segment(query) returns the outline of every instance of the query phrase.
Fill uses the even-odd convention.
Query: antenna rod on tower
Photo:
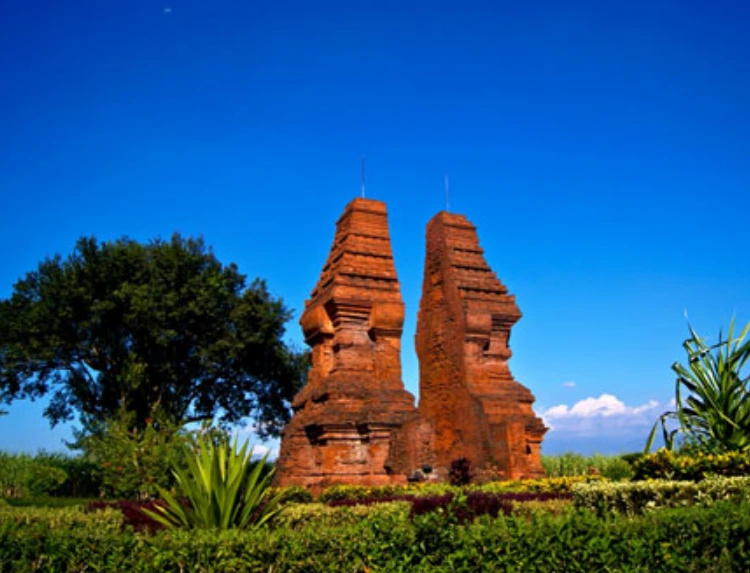
[[[449,211],[449,177],[446,173],[445,178],[445,184],[446,204],[446,211]]]
[[[363,199],[365,196],[365,159],[363,156],[361,159],[361,195]]]

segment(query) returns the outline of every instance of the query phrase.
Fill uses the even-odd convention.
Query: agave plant
[[[270,482],[274,470],[264,473],[267,454],[255,464],[251,463],[253,448],[248,449],[247,440],[239,448],[236,436],[230,445],[228,438],[220,439],[217,444],[210,436],[197,437],[194,451],[188,451],[186,467],[173,466],[173,473],[176,479],[176,496],[160,487],[159,492],[163,500],[163,505],[157,505],[156,510],[143,510],[148,516],[169,528],[180,527],[202,529],[255,528],[269,520],[279,509],[280,495],[268,495]]]
[[[687,366],[677,362],[671,367],[677,375],[675,400],[676,410],[662,414],[655,424],[647,440],[645,451],[650,452],[657,430],[661,427],[666,448],[672,450],[679,442],[676,438],[683,437],[683,443],[704,451],[750,450],[750,398],[749,391],[750,375],[742,372],[750,357],[750,340],[744,341],[750,330],[750,322],[736,338],[732,319],[726,340],[720,332],[718,343],[710,346],[689,325],[690,337],[683,344],[688,356]]]

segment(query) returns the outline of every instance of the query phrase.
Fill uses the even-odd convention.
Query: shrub
[[[84,510],[89,513],[98,511],[109,510],[117,510],[122,516],[122,524],[123,528],[130,527],[134,530],[140,532],[152,532],[165,529],[165,526],[148,515],[144,510],[155,511],[157,506],[164,503],[156,500],[140,501],[125,500],[117,501],[111,501],[98,500],[87,503]]]
[[[726,340],[719,332],[718,344],[708,345],[689,324],[690,337],[683,344],[687,357],[687,366],[676,362],[671,367],[677,375],[675,387],[675,410],[662,414],[654,425],[645,445],[645,453],[650,450],[660,425],[666,448],[672,450],[683,444],[695,450],[706,452],[750,451],[750,373],[744,368],[750,359],[750,339],[745,340],[750,332],[749,322],[738,336],[734,336],[734,319],[732,319]],[[678,426],[671,430],[667,424],[673,420]]]
[[[128,499],[148,499],[157,495],[159,487],[168,488],[174,484],[171,468],[182,463],[185,444],[189,442],[189,435],[179,426],[172,423],[156,414],[154,419],[149,419],[146,427],[140,431],[134,425],[134,414],[123,411],[116,417],[103,423],[90,435],[79,438],[77,447],[82,449],[87,460],[96,467],[103,493],[107,498]]]
[[[59,453],[48,453],[40,450],[36,455],[0,453],[0,495],[10,498],[53,496],[93,496],[98,494],[99,484],[94,475],[93,466],[80,456],[71,456]]]
[[[324,503],[341,502],[361,502],[381,499],[386,500],[403,499],[407,497],[417,497],[440,496],[447,494],[456,495],[476,491],[495,493],[527,492],[536,493],[570,493],[572,486],[578,483],[607,481],[601,476],[594,475],[586,476],[580,476],[546,478],[512,481],[498,481],[481,484],[471,484],[462,488],[448,484],[434,483],[412,483],[405,485],[390,485],[370,487],[359,485],[335,485],[326,489],[318,496],[317,501]]]
[[[525,492],[538,493],[570,493],[573,486],[579,483],[596,483],[606,481],[602,476],[596,475],[585,476],[581,475],[573,476],[542,478],[527,480],[494,482],[479,486],[471,485],[466,489],[470,491],[475,490],[500,493],[507,492],[516,492],[521,493]]]
[[[105,508],[95,513],[87,512],[82,506],[70,507],[22,507],[0,506],[0,524],[21,528],[28,525],[39,524],[52,528],[74,530],[78,528],[96,528],[101,531],[120,532],[123,521],[121,513],[111,508]]]
[[[51,466],[37,464],[33,464],[26,479],[26,490],[27,494],[37,497],[46,495],[60,488],[68,479],[68,474],[62,469]]]
[[[449,483],[454,486],[464,486],[470,483],[473,477],[472,465],[470,459],[461,456],[460,458],[453,460],[450,465],[449,474]]]
[[[632,466],[636,461],[640,459],[644,456],[644,452],[633,452],[620,455],[620,458],[627,462]]]
[[[578,484],[573,489],[573,502],[578,507],[592,510],[601,515],[612,512],[635,516],[645,511],[669,507],[680,507],[698,505],[708,505],[721,500],[736,500],[746,497],[750,494],[750,477],[721,478],[717,477],[698,482],[682,481],[656,480],[630,482],[591,484]]]
[[[534,502],[541,503],[549,501],[570,500],[572,495],[565,493],[505,493],[489,492],[476,489],[462,493],[447,492],[439,495],[415,495],[401,494],[386,498],[373,497],[354,500],[335,500],[328,502],[328,507],[336,508],[345,507],[376,507],[390,503],[405,503],[411,508],[409,513],[411,517],[437,512],[445,517],[458,523],[465,523],[482,516],[496,517],[501,514],[509,515],[514,507],[524,503]]]
[[[711,475],[732,476],[750,475],[750,452],[728,452],[720,454],[714,454],[698,452],[692,455],[675,453],[663,448],[652,454],[644,455],[634,463],[635,479],[662,478],[666,479],[699,480]]]
[[[92,462],[81,455],[51,454],[41,452],[35,456],[35,462],[53,466],[65,472],[67,479],[62,483],[45,493],[45,495],[72,497],[95,497],[101,494],[102,485],[100,477],[96,467]]]
[[[496,519],[486,518],[462,525],[448,521],[437,511],[409,519],[400,511],[322,528],[316,521],[295,529],[280,525],[274,529],[218,531],[166,531],[147,536],[84,522],[74,525],[19,519],[9,523],[0,512],[0,571],[229,571],[302,573],[368,571],[451,572],[500,571],[532,573],[539,572],[636,571],[644,572],[705,571],[750,571],[750,504],[719,502],[712,507],[668,509],[631,518],[614,514],[602,520],[589,511],[569,511],[559,515],[508,516]]]
[[[215,444],[212,436],[200,436],[196,442],[197,450],[192,456],[189,451],[186,455],[187,468],[175,465],[172,469],[176,481],[177,497],[164,489],[158,488],[164,503],[144,510],[145,514],[168,528],[180,527],[205,529],[214,528],[222,529],[255,527],[263,524],[278,511],[279,495],[273,496],[266,495],[273,472],[266,469],[267,453],[260,462],[252,463],[253,448],[248,449],[247,440],[239,447],[236,439],[230,444],[227,438],[221,439]]]
[[[558,494],[562,497],[555,499],[516,501],[511,500],[512,515],[521,516],[528,518],[539,518],[550,515],[561,515],[572,510],[574,507],[572,503],[572,494]]]
[[[0,496],[11,498],[16,497],[21,497],[25,495],[25,490],[26,478],[34,461],[31,456],[24,454],[11,454],[4,452],[0,452]]]
[[[299,503],[309,503],[313,501],[313,496],[307,489],[301,486],[288,486],[284,487],[270,487],[268,495],[273,496],[278,496],[280,504]]]
[[[372,488],[367,486],[352,484],[344,484],[340,485],[334,485],[329,487],[322,491],[317,500],[323,503],[338,500],[351,500],[364,499],[376,494],[380,488]]]
[[[287,527],[297,530],[312,524],[316,527],[336,527],[348,524],[354,524],[366,519],[392,517],[406,519],[411,509],[410,502],[403,501],[381,501],[371,504],[341,505],[333,506],[320,503],[292,503],[285,506],[274,516],[273,521],[275,527]]]

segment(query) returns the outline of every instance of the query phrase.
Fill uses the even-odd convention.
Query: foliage
[[[572,494],[558,494],[560,498],[549,498],[538,500],[530,499],[532,500],[515,501],[511,500],[512,514],[529,518],[538,518],[550,515],[562,515],[573,510],[572,498]]]
[[[336,527],[348,524],[355,524],[364,519],[380,518],[384,516],[396,516],[400,519],[406,519],[411,511],[411,505],[408,501],[401,500],[397,501],[382,501],[370,504],[341,505],[333,506],[320,503],[291,503],[281,508],[273,520],[274,527],[287,527],[298,530],[312,524],[316,527]]]
[[[8,505],[21,508],[29,507],[34,508],[65,508],[84,507],[93,500],[91,498],[57,497],[41,496],[39,497],[9,498],[5,500]]]
[[[699,452],[692,454],[676,453],[663,448],[656,452],[644,456],[634,463],[635,479],[659,478],[697,481],[711,475],[732,476],[750,476],[750,452],[743,452],[731,451],[720,454],[703,453]]]
[[[120,513],[112,509],[107,509],[99,512],[95,515],[89,515],[82,506],[66,507],[18,507],[7,505],[9,506],[0,506],[0,524],[19,527],[24,525],[39,524],[52,528],[71,529],[90,526],[114,532],[120,531],[122,523],[122,517]]]
[[[288,486],[284,487],[270,487],[267,494],[273,497],[279,496],[279,504],[300,503],[300,504],[313,502],[313,495],[305,488],[301,486]]]
[[[454,519],[459,523],[463,523],[484,515],[496,517],[500,514],[509,515],[514,508],[524,503],[554,501],[571,499],[571,495],[567,493],[491,492],[476,489],[469,491],[450,491],[437,495],[398,494],[387,497],[372,497],[353,500],[333,500],[328,503],[328,507],[367,507],[380,505],[386,503],[408,503],[411,508],[410,516],[421,515],[436,511]]]
[[[78,446],[96,468],[101,484],[102,494],[108,498],[125,499],[149,499],[157,494],[157,487],[169,488],[175,483],[170,468],[183,464],[185,446],[191,437],[182,427],[174,424],[155,413],[153,418],[147,419],[145,427],[139,429],[134,422],[134,413],[119,410],[115,418],[93,425],[89,434],[79,439]]]
[[[677,362],[671,367],[677,375],[675,390],[676,410],[664,413],[656,422],[647,440],[645,452],[650,451],[657,431],[660,425],[666,447],[671,450],[679,446],[679,437],[690,447],[699,451],[719,452],[737,450],[744,451],[750,449],[750,374],[744,368],[750,357],[750,338],[745,339],[750,331],[750,322],[736,338],[732,319],[726,340],[720,331],[718,344],[709,345],[689,325],[690,337],[682,344],[688,356],[687,366]],[[678,424],[676,428],[670,429],[669,424],[672,420]]]
[[[548,477],[580,476],[594,474],[598,474],[610,480],[620,480],[632,478],[633,472],[631,465],[625,456],[615,455],[608,456],[597,454],[586,456],[569,452],[558,455],[542,455],[542,465]]]
[[[464,457],[460,457],[451,462],[449,470],[449,483],[454,486],[463,486],[471,483],[473,476],[472,465],[470,460]]]
[[[491,493],[570,493],[574,485],[578,483],[596,482],[605,481],[605,478],[596,475],[586,476],[579,476],[544,478],[513,481],[497,481],[484,484],[471,484],[463,488],[441,483],[412,483],[405,485],[365,486],[352,484],[331,486],[322,491],[316,500],[325,503],[344,501],[361,502],[365,500],[384,499],[402,499],[406,496],[414,496],[419,497],[444,495],[449,493],[456,495],[473,491],[481,491]]]
[[[613,512],[634,515],[644,511],[662,508],[710,504],[720,500],[747,498],[750,493],[750,477],[735,477],[731,478],[715,477],[698,482],[661,480],[592,484],[580,484],[573,488],[573,498],[575,506],[589,509],[602,514]]]
[[[62,469],[50,466],[35,464],[31,468],[27,480],[27,488],[29,493],[33,496],[41,496],[60,487],[68,478],[67,473]]]
[[[72,419],[77,412],[85,432],[93,424],[116,416],[121,409],[135,414],[134,427],[143,429],[156,408],[167,418],[176,422],[206,420],[218,415],[221,422],[233,423],[254,415],[260,435],[277,435],[289,417],[288,403],[304,381],[305,357],[292,351],[283,341],[284,324],[292,315],[279,299],[272,298],[263,281],[255,280],[249,287],[235,265],[223,266],[201,240],[174,235],[170,241],[155,240],[145,245],[125,238],[100,244],[95,238],[81,238],[70,256],[64,260],[59,256],[46,260],[14,285],[12,297],[0,302],[0,400],[7,402],[52,394],[44,415],[54,424]]]
[[[26,476],[27,476],[33,463],[33,458],[26,454],[11,454],[4,452],[0,452],[0,496],[5,497],[21,497],[25,495]]]
[[[494,482],[480,486],[476,486],[472,485],[467,488],[470,490],[478,489],[483,491],[500,493],[503,492],[516,492],[521,493],[525,492],[542,493],[570,493],[575,485],[581,483],[596,483],[606,481],[606,479],[599,475],[579,475],[573,476],[553,477],[514,481],[502,481]]]
[[[144,510],[155,511],[163,502],[155,500],[134,501],[128,500],[111,501],[95,500],[86,504],[85,511],[89,513],[106,510],[115,510],[122,514],[122,527],[131,527],[134,531],[143,532],[153,532],[167,528],[162,523],[149,516]]]
[[[99,486],[92,465],[80,456],[70,456],[63,454],[40,451],[35,455],[0,452],[0,495],[10,498],[54,496],[90,496],[98,494]]]
[[[622,459],[632,466],[633,466],[636,461],[640,459],[645,455],[644,452],[638,451],[640,452],[632,452],[620,455],[621,460]]]
[[[214,443],[210,436],[202,436],[197,439],[195,455],[186,455],[186,468],[178,465],[173,467],[177,490],[176,496],[161,488],[157,488],[164,501],[164,505],[158,505],[152,510],[143,510],[147,515],[168,528],[180,527],[203,529],[215,528],[220,529],[256,527],[263,524],[278,511],[279,496],[273,497],[266,495],[274,471],[265,471],[267,454],[259,463],[251,463],[253,448],[248,451],[247,440],[239,448],[236,436],[231,445],[227,438]]]
[[[339,484],[328,487],[321,492],[317,499],[318,502],[326,503],[338,500],[352,500],[365,499],[371,497],[384,497],[393,495],[398,493],[405,492],[406,487],[392,486],[376,486],[372,487],[355,484]]]
[[[61,522],[53,526],[37,519],[27,520],[24,514],[8,519],[7,512],[0,512],[0,571],[212,571],[279,572],[298,573],[370,571],[408,572],[446,572],[505,571],[514,573],[614,571],[665,572],[686,571],[717,572],[750,570],[750,504],[719,502],[713,506],[669,509],[633,517],[610,515],[603,519],[588,511],[568,511],[558,515],[540,514],[481,519],[461,526],[435,511],[409,520],[402,510],[378,513],[368,507],[368,518],[322,527],[315,520],[297,526],[224,531],[206,530],[178,530],[147,535],[82,522],[70,527]]]

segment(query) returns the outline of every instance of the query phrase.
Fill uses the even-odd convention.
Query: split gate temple
[[[508,367],[510,329],[522,317],[514,299],[486,263],[474,226],[463,216],[441,211],[428,223],[426,260],[416,339],[420,371],[420,405],[415,409],[413,395],[405,390],[401,377],[400,354],[404,308],[392,255],[385,204],[360,197],[348,204],[338,223],[331,252],[300,320],[306,341],[312,348],[308,384],[293,398],[293,417],[283,432],[275,484],[316,488],[338,483],[373,485],[404,483],[415,470],[426,468],[439,480],[446,481],[452,460],[467,457],[478,471],[492,466],[506,479],[543,476],[540,448],[545,426],[532,410],[533,394],[513,378]]]

